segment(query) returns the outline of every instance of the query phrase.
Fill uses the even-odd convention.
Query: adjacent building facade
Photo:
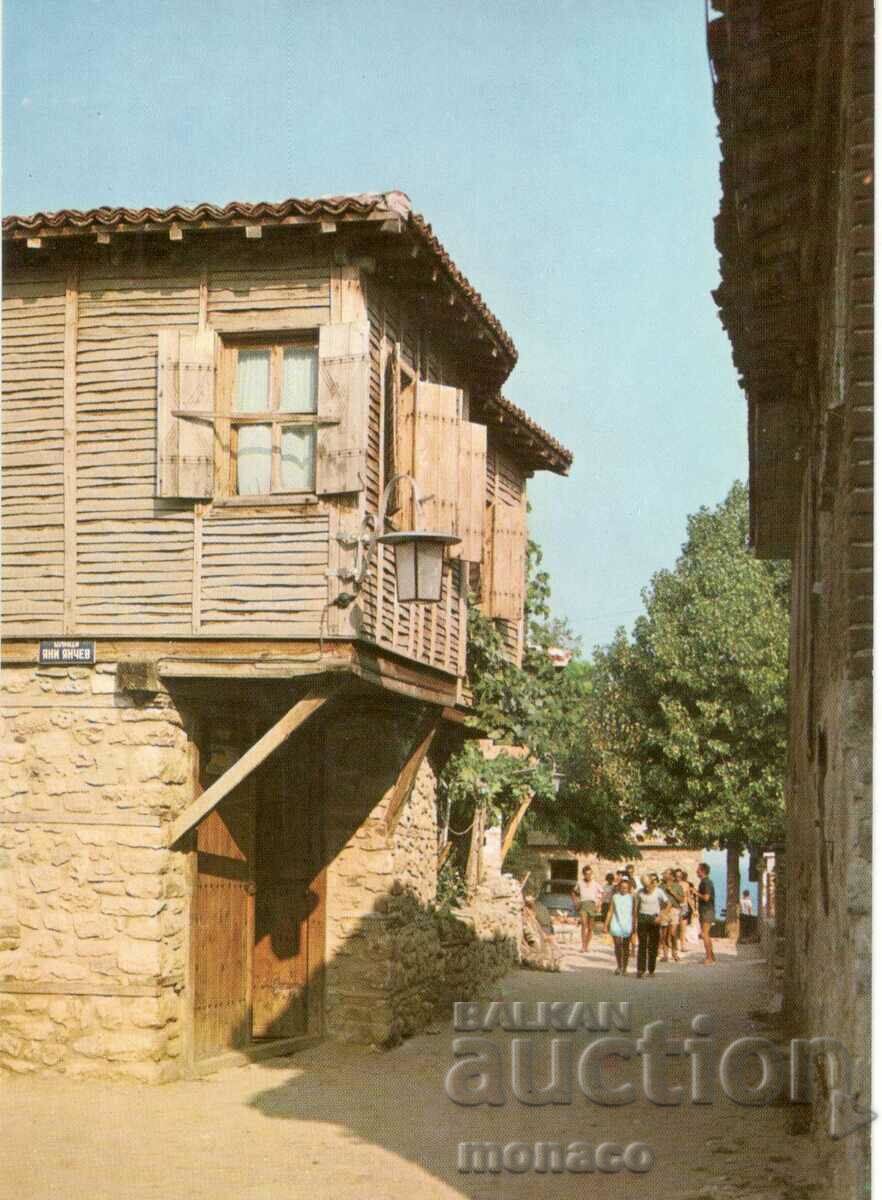
[[[566,473],[571,455],[499,393],[517,358],[511,340],[402,192],[220,208],[69,211],[5,219],[4,317],[3,656],[0,803],[0,1064],[9,1069],[125,1074],[151,1081],[206,1068],[231,1052],[272,1052],[324,1034],[384,1043],[418,1027],[431,1009],[440,973],[466,983],[469,963],[493,970],[504,964],[515,903],[476,917],[477,948],[441,935],[426,915],[436,892],[436,772],[463,735],[468,594],[500,623],[512,660],[522,651],[527,478],[537,469]],[[438,603],[400,603],[393,550],[375,536],[414,527],[457,535],[446,554]]]
[[[635,876],[639,877],[646,873],[656,873],[660,876],[668,869],[683,869],[691,881],[697,885],[697,866],[703,859],[704,851],[681,847],[674,842],[639,825],[631,828],[631,839],[640,856],[617,860],[606,858],[593,852],[578,851],[562,845],[556,835],[540,830],[533,830],[527,833],[524,846],[517,852],[517,865],[519,875],[529,869],[531,877],[527,887],[538,891],[547,880],[576,885],[585,866],[591,866],[594,879],[602,884],[607,874],[620,870],[628,863],[633,864]]]
[[[723,199],[716,230],[723,279],[716,296],[748,402],[752,539],[758,555],[793,561],[786,845],[777,849],[776,919],[782,939],[785,1014],[793,1034],[838,1037],[853,1055],[857,1104],[869,1104],[871,855],[871,763],[873,503],[873,196],[874,26],[871,0],[816,0],[782,3],[765,0],[727,0],[708,28],[721,140]],[[870,1139],[864,1129],[828,1145],[835,1196],[865,1195]],[[830,1079],[818,1091],[814,1123],[823,1136],[827,1127]]]

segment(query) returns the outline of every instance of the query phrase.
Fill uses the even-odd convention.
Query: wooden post
[[[76,585],[77,573],[77,416],[77,351],[78,329],[78,272],[74,269],[67,277],[65,296],[64,356],[63,379],[63,507],[64,511],[63,596],[63,628],[66,635],[77,631]]]
[[[739,845],[726,845],[726,861],[727,865],[726,880],[726,916],[725,920],[726,936],[737,941],[740,933],[740,857],[741,853]]]
[[[168,845],[174,845],[186,833],[193,828],[235,788],[241,784],[265,759],[326,703],[331,693],[330,689],[322,694],[309,694],[301,699],[204,792],[190,803],[172,824],[169,832]]]
[[[465,875],[467,897],[473,896],[481,880],[483,860],[483,849],[486,819],[486,809],[482,806],[476,809],[472,827],[470,846]]]
[[[438,724],[436,718],[428,718],[421,728],[421,735],[414,749],[409,756],[389,794],[386,812],[386,835],[391,836],[398,822],[415,783],[418,772],[428,753],[438,728]]]
[[[526,791],[518,808],[504,833],[501,846],[501,862],[504,862],[507,855],[510,850],[519,827],[533,799],[533,792]]]
[[[205,506],[197,502],[194,506],[193,513],[193,562],[192,585],[192,634],[199,634],[201,630],[201,595],[202,573],[203,523],[203,519]]]

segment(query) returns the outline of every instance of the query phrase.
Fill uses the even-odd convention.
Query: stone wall
[[[115,663],[88,668],[6,667],[0,685],[0,1067],[20,1073],[47,1069],[80,1075],[119,1075],[154,1081],[174,1075],[180,1047],[179,997],[184,975],[185,885],[181,857],[163,848],[162,817],[179,810],[192,793],[187,736],[171,699],[165,692],[143,707],[115,692]]]
[[[187,1005],[185,990],[189,901],[187,855],[165,848],[165,825],[194,795],[194,757],[183,713],[164,689],[141,705],[116,689],[116,667],[112,662],[91,668],[8,667],[2,676],[0,752],[0,1069],[162,1081],[178,1075]],[[426,757],[396,821],[386,824],[390,796],[404,764],[422,735],[422,710],[408,704],[375,706],[361,697],[335,713],[326,730],[325,859],[327,866],[327,912],[324,987],[327,1036],[387,1045],[425,1026],[445,998],[469,998],[496,980],[514,961],[519,940],[520,891],[497,873],[482,885],[472,910],[441,919],[436,912],[436,765]]]
[[[443,916],[435,911],[437,838],[436,770],[430,757],[422,761],[409,799],[390,834],[385,820],[392,787],[419,734],[413,719],[365,710],[348,713],[328,735],[328,810],[326,836],[328,855],[326,1033],[344,1040],[390,1045],[422,1028],[453,999],[471,998],[498,980],[516,960],[520,934],[520,890],[513,881],[498,877],[485,881],[470,908]]]
[[[873,14],[869,0],[852,0],[842,6],[819,66],[830,117],[823,134],[832,185],[824,218],[826,275],[820,287],[816,375],[793,569],[785,927],[785,1014],[791,1035],[839,1037],[853,1056],[859,1104],[869,1104],[872,793],[873,331],[873,128]],[[830,1158],[831,1195],[863,1195],[869,1157],[869,1137],[866,1128],[835,1144],[827,1137],[828,1099],[822,1087],[814,1114],[815,1127]]]

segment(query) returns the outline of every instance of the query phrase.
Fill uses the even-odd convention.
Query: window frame
[[[401,341],[392,341],[387,348],[383,373],[381,428],[383,439],[381,496],[392,478],[401,473],[409,459],[402,441],[402,396],[410,388],[416,388],[419,378],[417,371],[403,359]],[[400,529],[406,495],[402,493],[401,485],[396,485],[391,491],[386,512],[386,531],[396,531]]]
[[[216,406],[215,430],[217,451],[215,465],[215,496],[221,503],[256,504],[302,503],[316,498],[316,478],[320,421],[318,411],[318,393],[315,411],[304,413],[281,410],[284,351],[289,347],[309,348],[315,356],[317,379],[319,367],[319,341],[318,328],[290,333],[258,333],[251,335],[222,336],[220,382]],[[238,490],[237,452],[239,428],[246,425],[269,426],[271,431],[270,464],[270,489],[267,493],[241,494]],[[238,413],[233,410],[240,350],[269,350],[269,409]],[[282,430],[291,426],[313,430],[315,441],[311,488],[292,490],[281,487],[281,448]]]

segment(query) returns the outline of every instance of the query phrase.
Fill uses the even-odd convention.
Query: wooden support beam
[[[257,768],[264,760],[322,707],[331,696],[330,688],[319,692],[311,692],[301,699],[208,788],[189,805],[173,822],[169,830],[168,844],[172,846],[194,827]]]
[[[391,836],[398,822],[413,788],[418,772],[430,749],[438,728],[437,716],[433,715],[424,722],[420,730],[419,740],[407,760],[390,792],[386,812],[386,836]]]
[[[528,791],[523,797],[518,809],[512,818],[503,836],[501,847],[501,862],[504,862],[507,855],[510,850],[519,827],[533,799],[533,793]]]
[[[72,270],[66,279],[65,304],[63,389],[63,431],[62,462],[64,526],[63,583],[63,628],[65,635],[75,633],[77,626],[76,583],[77,569],[77,355],[79,300],[79,280],[77,270]]]

